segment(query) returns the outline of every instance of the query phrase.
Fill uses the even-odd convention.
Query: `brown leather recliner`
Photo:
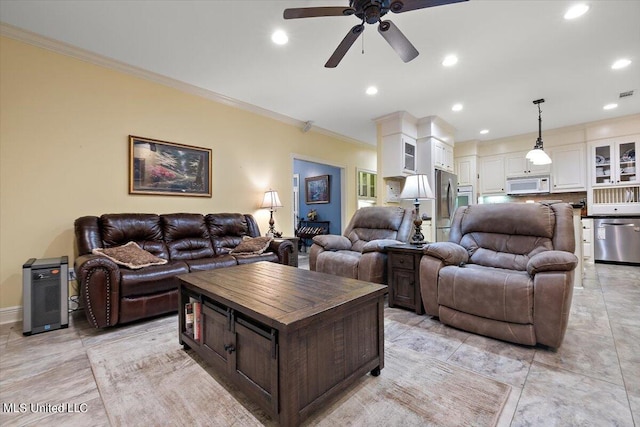
[[[367,207],[357,210],[342,235],[324,235],[314,236],[309,255],[309,262],[310,270],[322,272],[344,277],[383,284],[387,283],[386,271],[387,257],[384,251],[385,246],[407,242],[412,230],[412,210],[398,207]]]
[[[506,203],[460,207],[455,213],[448,242],[431,243],[425,247],[420,266],[420,277],[422,300],[427,314],[439,317],[441,322],[457,328],[511,342],[528,345],[541,344],[556,348],[562,344],[568,322],[573,290],[573,274],[578,261],[573,253],[575,248],[572,207],[565,203],[546,204]]]

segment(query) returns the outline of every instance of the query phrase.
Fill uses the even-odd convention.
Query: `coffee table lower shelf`
[[[386,287],[349,279],[347,284],[337,277],[270,263],[260,263],[180,276],[180,293],[179,340],[182,345],[195,351],[218,373],[222,374],[248,397],[254,401],[274,419],[284,426],[297,425],[326,402],[368,372],[377,376],[384,365],[383,305]],[[185,304],[194,301],[200,304],[201,335],[197,341],[185,328]],[[263,288],[280,307],[276,310],[266,307],[259,290]],[[364,286],[361,292],[354,291],[360,283]],[[274,278],[272,283],[264,283],[270,277]],[[258,277],[261,284],[251,282]],[[308,284],[299,287],[296,283]]]

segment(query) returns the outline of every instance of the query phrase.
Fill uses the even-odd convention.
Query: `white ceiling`
[[[279,1],[249,0],[219,1],[20,1],[0,0],[0,21],[162,75],[305,122],[313,121],[313,125],[372,145],[376,142],[375,118],[397,111],[406,111],[418,118],[437,115],[456,128],[455,141],[493,139],[537,131],[537,108],[531,101],[543,97],[543,130],[640,113],[640,0],[589,0],[590,12],[574,21],[563,20],[563,14],[575,1],[478,0],[388,15],[421,53],[414,61],[404,64],[377,31],[377,26],[370,24],[336,69],[323,68],[326,61],[357,19],[353,16],[283,20],[282,13],[285,8],[315,6],[347,6],[348,0]],[[271,32],[280,28],[288,33],[290,43],[280,47],[270,41]],[[611,71],[611,64],[622,56],[634,61],[626,69]],[[460,57],[457,65],[448,69],[440,64],[445,55],[452,53]],[[366,87],[376,85],[380,92],[374,97],[365,94]],[[633,97],[618,100],[620,91],[636,90]],[[465,106],[461,112],[453,113],[450,106],[459,102]],[[604,104],[618,102],[619,108],[605,112]],[[491,130],[486,136],[478,133],[484,128]]]

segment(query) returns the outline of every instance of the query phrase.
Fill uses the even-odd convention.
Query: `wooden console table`
[[[318,235],[329,234],[330,225],[330,221],[318,221],[300,220],[296,234],[300,239],[300,244],[305,246],[305,252],[307,247],[312,245],[306,243],[314,237]]]
[[[368,371],[376,377],[384,366],[384,296],[387,286],[266,262],[257,263],[179,275],[179,342],[186,348],[191,348],[217,372],[225,376],[242,392],[253,400],[275,420],[285,427],[297,425]],[[185,305],[192,301],[199,303],[201,331],[199,340],[186,330]]]

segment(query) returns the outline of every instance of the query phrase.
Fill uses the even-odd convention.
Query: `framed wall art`
[[[330,198],[329,175],[323,175],[319,176],[305,178],[306,204],[313,204],[330,203]]]
[[[200,148],[192,146],[134,136],[129,136],[129,194],[140,194],[190,196],[211,197],[211,176],[212,154],[211,149]]]

